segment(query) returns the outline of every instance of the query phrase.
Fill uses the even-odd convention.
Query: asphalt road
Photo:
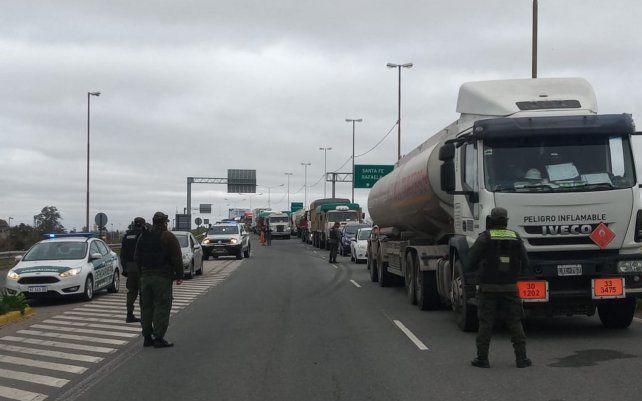
[[[143,349],[141,338],[136,338],[107,361],[51,396],[50,399],[95,401],[128,400],[293,400],[476,400],[639,400],[642,388],[638,377],[642,369],[642,323],[636,320],[628,330],[610,331],[602,328],[597,318],[580,317],[528,322],[527,332],[529,337],[528,349],[535,366],[528,369],[516,369],[507,333],[498,332],[491,347],[491,369],[477,369],[468,365],[475,352],[474,334],[458,332],[450,311],[422,312],[407,303],[403,288],[380,288],[369,280],[365,265],[356,265],[341,257],[336,265],[328,264],[325,253],[294,240],[274,242],[271,248],[255,246],[252,257],[243,261],[224,279],[174,315],[167,337],[177,345],[170,349]],[[208,269],[227,261],[209,261]]]

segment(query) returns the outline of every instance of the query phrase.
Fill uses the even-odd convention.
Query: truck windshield
[[[237,234],[239,233],[238,228],[236,225],[223,225],[219,226],[213,226],[209,229],[207,234],[210,235],[231,234]]]
[[[484,145],[484,175],[486,189],[495,192],[572,192],[595,191],[630,188],[636,183],[630,145],[628,136],[561,136],[543,137],[531,136],[506,140],[486,141]]]
[[[357,221],[358,219],[358,215],[356,211],[331,211],[329,212],[328,213],[328,221],[330,222],[353,221]]]
[[[270,217],[269,219],[270,223],[285,223],[289,221],[289,218],[287,217]]]

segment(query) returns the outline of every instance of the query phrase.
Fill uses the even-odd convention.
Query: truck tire
[[[422,271],[418,269],[416,277],[416,287],[415,291],[417,300],[417,305],[420,310],[437,310],[441,308],[441,301],[437,289],[437,285],[436,272],[432,271]]]
[[[376,260],[369,255],[368,258],[368,269],[370,274],[370,278],[372,282],[378,282],[378,279],[377,264]]]
[[[387,262],[383,262],[383,257],[380,250],[377,257],[377,264],[378,282],[380,287],[390,287],[393,283],[393,278],[387,270]]]
[[[478,321],[477,310],[476,306],[469,304],[468,295],[465,290],[465,285],[463,273],[463,265],[456,257],[453,263],[453,276],[451,286],[451,306],[455,314],[457,324],[460,329],[465,332],[472,332],[477,331],[479,322]]]
[[[633,319],[636,306],[636,298],[626,298],[624,299],[618,299],[605,301],[597,306],[599,318],[605,328],[614,329],[624,329],[629,327]]]
[[[416,254],[413,252],[407,252],[406,255],[405,283],[407,297],[410,304],[413,305],[417,304],[416,289],[416,280],[418,268],[418,262]]]

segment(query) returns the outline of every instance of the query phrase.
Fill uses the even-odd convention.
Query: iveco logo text
[[[585,224],[583,225],[553,225],[541,226],[542,231],[542,235],[570,235],[591,234],[594,228],[591,224]]]

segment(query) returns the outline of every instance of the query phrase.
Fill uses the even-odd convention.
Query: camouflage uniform
[[[167,230],[167,216],[158,211],[154,216],[153,229],[142,234],[138,241],[135,258],[141,269],[141,322],[145,345],[152,345],[152,333],[153,335],[153,346],[158,347],[170,346],[174,344],[165,341],[164,336],[168,327],[172,302],[172,280],[182,280],[183,272],[182,255],[179,242],[173,234]]]
[[[141,321],[134,316],[134,311],[135,303],[140,291],[140,269],[134,259],[134,254],[137,241],[140,235],[145,229],[145,219],[138,217],[134,219],[130,230],[125,233],[121,243],[120,259],[123,270],[123,275],[128,278],[126,282],[127,294],[126,303],[127,313],[126,322],[130,323]]]

